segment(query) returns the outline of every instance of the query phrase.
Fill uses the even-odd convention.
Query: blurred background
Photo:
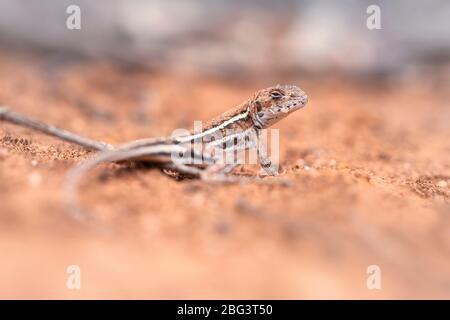
[[[281,1],[212,1],[204,3],[195,0],[169,1],[118,0],[106,1],[54,1],[48,0],[31,3],[27,1],[2,0],[0,4],[0,36],[4,45],[45,50],[54,55],[58,54],[66,57],[109,58],[139,66],[166,71],[170,70],[239,77],[244,73],[249,72],[269,74],[273,72],[308,72],[313,74],[338,71],[356,75],[392,73],[414,69],[448,64],[450,31],[448,19],[450,12],[450,4],[446,0],[420,1],[367,1],[347,0],[343,2],[295,0]],[[69,15],[65,10],[75,3],[81,10],[81,29],[76,31],[64,28]],[[381,10],[381,30],[369,30],[365,22],[373,11],[366,12],[369,5],[378,5]]]
[[[290,186],[235,185],[214,187],[195,180],[177,181],[156,170],[105,165],[93,171],[82,190],[83,201],[101,219],[107,232],[72,222],[65,213],[60,193],[67,170],[90,154],[85,150],[10,124],[0,124],[0,298],[353,298],[450,298],[450,107],[450,1],[440,0],[357,1],[259,0],[242,1],[44,0],[38,1],[0,0],[0,103],[35,118],[113,144],[145,137],[168,135],[176,128],[189,128],[195,120],[206,120],[248,99],[256,90],[279,83],[299,85],[311,98],[307,108],[277,124],[281,139],[281,175],[290,181]],[[79,265],[82,276],[80,291],[66,287],[69,265]],[[381,288],[369,288],[367,268],[375,264],[381,271]],[[80,30],[66,27],[73,14],[72,4],[80,8]],[[374,5],[380,9],[380,29],[368,28],[374,12],[368,8]],[[259,170],[251,166],[239,168],[237,174],[254,175]]]

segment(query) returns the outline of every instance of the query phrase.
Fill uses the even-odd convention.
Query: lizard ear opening
[[[255,104],[256,106],[256,111],[259,112],[262,110],[262,106],[260,102],[258,101],[257,100]]]

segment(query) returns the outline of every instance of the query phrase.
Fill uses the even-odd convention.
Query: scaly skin
[[[70,172],[66,185],[69,205],[73,208],[78,208],[75,193],[78,183],[83,174],[102,162],[134,161],[149,162],[164,169],[169,169],[180,173],[199,177],[205,180],[224,182],[237,180],[229,177],[229,173],[236,167],[235,163],[220,163],[210,150],[217,150],[234,153],[251,148],[257,148],[261,165],[269,175],[278,174],[273,168],[264,148],[258,143],[262,129],[268,128],[288,115],[305,106],[308,100],[307,95],[300,88],[290,85],[276,85],[259,91],[250,99],[235,108],[220,115],[207,123],[200,132],[192,132],[187,136],[144,139],[121,145],[115,148],[108,144],[86,138],[62,129],[40,122],[35,121],[13,112],[5,107],[0,107],[0,119],[19,125],[31,128],[86,148],[100,151],[97,155],[83,163]],[[180,153],[187,153],[194,159],[198,161],[193,164],[175,161],[173,155]],[[199,151],[191,146],[198,141],[202,144]]]

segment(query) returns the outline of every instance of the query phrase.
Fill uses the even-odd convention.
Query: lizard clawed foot
[[[267,167],[262,167],[260,171],[260,175],[263,176],[278,176],[279,174],[278,167],[273,166],[269,166]]]

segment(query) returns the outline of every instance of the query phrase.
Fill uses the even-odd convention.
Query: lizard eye
[[[276,99],[280,99],[283,95],[283,93],[282,92],[278,90],[275,90],[271,92],[270,93],[271,98]]]

